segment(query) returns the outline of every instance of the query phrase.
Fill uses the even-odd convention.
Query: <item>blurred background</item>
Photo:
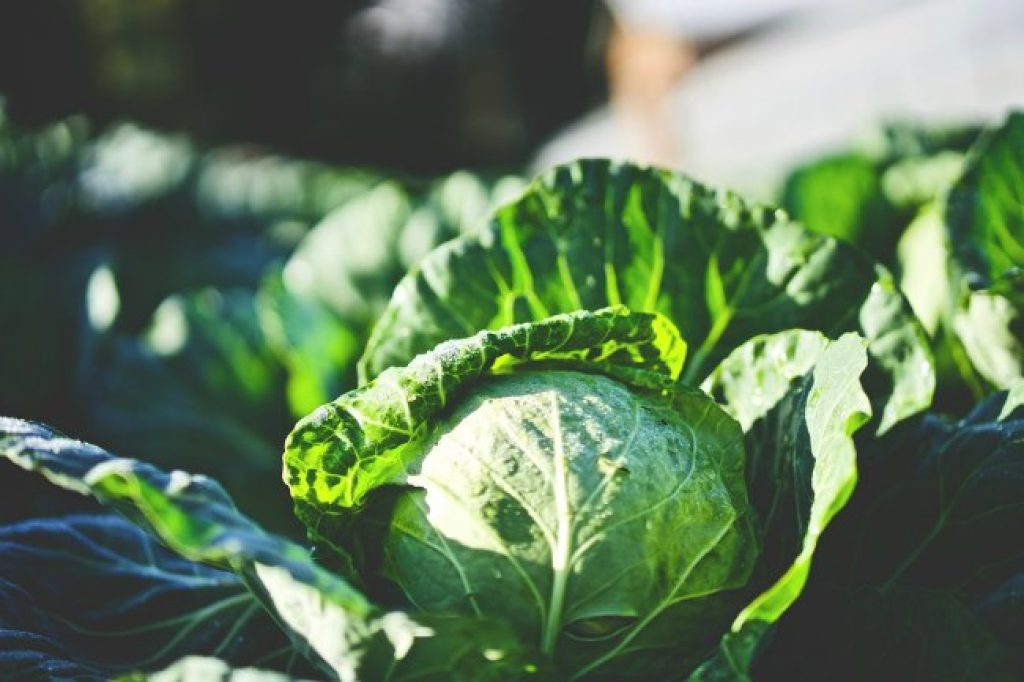
[[[469,166],[522,165],[540,142],[604,97],[601,43],[608,12],[594,0],[567,0],[555,4],[541,0],[311,0],[298,7],[284,2],[225,0],[58,0],[46,3],[16,0],[4,4],[0,21],[0,88],[8,96],[8,115],[22,125],[38,125],[69,114],[85,114],[96,127],[127,119],[162,130],[182,132],[201,145],[262,144],[279,152],[345,164],[363,164],[433,174]]]
[[[698,174],[749,173],[790,163],[816,149],[847,142],[850,135],[873,122],[892,117],[965,122],[997,116],[1024,93],[1024,5],[1014,0],[589,0],[312,0],[298,9],[280,2],[225,0],[53,0],[47,3],[13,0],[0,9],[0,89],[7,97],[6,115],[19,126],[37,126],[71,114],[84,114],[97,131],[125,119],[156,129],[183,133],[198,145],[259,144],[280,153],[423,174],[466,168],[542,166],[581,154],[620,155],[685,166]]]
[[[871,183],[898,161],[937,157],[928,172],[949,175],[981,126],[1024,104],[1024,2],[1009,0],[317,0],[301,3],[229,0],[9,0],[0,6],[0,414],[36,419],[122,454],[213,475],[255,516],[275,530],[295,533],[279,473],[282,440],[296,419],[355,384],[359,349],[396,282],[431,247],[475,228],[493,206],[515,196],[526,178],[556,163],[584,156],[608,156],[676,167],[699,179],[781,202],[814,229],[817,209],[825,232],[844,209],[852,225],[909,214],[910,208]],[[827,178],[852,177],[863,201],[852,210],[848,195],[824,204],[803,201],[799,168],[823,154],[846,153]],[[82,503],[34,493],[35,480],[6,467],[0,473],[19,494],[0,500],[0,522]]]

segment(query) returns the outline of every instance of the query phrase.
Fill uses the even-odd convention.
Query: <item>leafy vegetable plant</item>
[[[743,680],[778,676],[880,678],[1012,679],[1024,669],[1019,651],[1021,541],[1004,531],[1019,524],[1024,385],[1014,382],[959,423],[928,414],[935,383],[930,342],[887,269],[839,239],[810,232],[785,214],[666,171],[589,160],[554,169],[533,182],[519,199],[497,210],[487,225],[428,252],[398,285],[363,349],[359,385],[304,415],[285,442],[283,478],[313,549],[263,529],[211,478],[160,469],[65,437],[40,423],[0,420],[0,454],[68,490],[91,495],[115,512],[20,523],[0,532],[0,616],[4,674],[178,679],[211,676],[356,680]],[[280,279],[260,295],[279,333],[271,348],[297,377],[317,376],[318,366],[303,366],[305,307],[275,297]],[[65,599],[85,570],[98,589],[85,600]],[[311,276],[338,277],[317,269],[318,248],[302,257]],[[959,667],[930,651],[936,641]]]
[[[1007,388],[1024,376],[1021,312],[1021,273],[1024,238],[1022,172],[1024,168],[1024,113],[1012,112],[1001,125],[982,131],[970,128],[935,131],[903,126],[890,129],[883,144],[836,154],[805,165],[791,173],[782,191],[782,203],[814,231],[840,236],[867,250],[898,272],[900,285],[931,337],[939,368],[939,407],[956,410],[978,401],[990,390]]]

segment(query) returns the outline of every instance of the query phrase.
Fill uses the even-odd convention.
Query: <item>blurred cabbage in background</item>
[[[85,120],[76,117],[34,130],[21,130],[4,117],[0,131],[0,207],[5,247],[0,256],[0,314],[6,331],[0,338],[0,413],[44,420],[128,454],[215,476],[269,526],[290,532],[287,493],[279,481],[281,443],[297,418],[355,385],[355,361],[372,324],[400,277],[436,244],[475,229],[495,203],[515,196],[521,184],[515,177],[461,172],[424,181],[288,158],[241,147],[202,149],[181,136],[160,134],[133,124],[116,125],[93,137]],[[33,513],[34,496],[6,500],[0,506],[0,518]]]

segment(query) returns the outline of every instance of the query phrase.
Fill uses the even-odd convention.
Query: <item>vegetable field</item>
[[[289,158],[246,147],[210,147],[124,123],[96,132],[78,118],[22,129],[0,114],[0,414],[0,621],[0,677],[7,679],[466,681],[1022,680],[1024,672],[1024,112],[979,127],[888,126],[869,146],[845,148],[790,170],[771,206],[671,170],[591,158],[552,168],[535,178],[462,172],[426,180]]]

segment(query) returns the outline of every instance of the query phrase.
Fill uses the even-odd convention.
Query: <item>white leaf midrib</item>
[[[562,614],[567,588],[572,552],[573,519],[569,496],[569,481],[568,462],[565,453],[557,393],[550,392],[553,451],[553,470],[552,481],[556,518],[555,542],[552,548],[552,587],[546,623],[543,628],[541,650],[548,655],[552,655],[561,628]]]

